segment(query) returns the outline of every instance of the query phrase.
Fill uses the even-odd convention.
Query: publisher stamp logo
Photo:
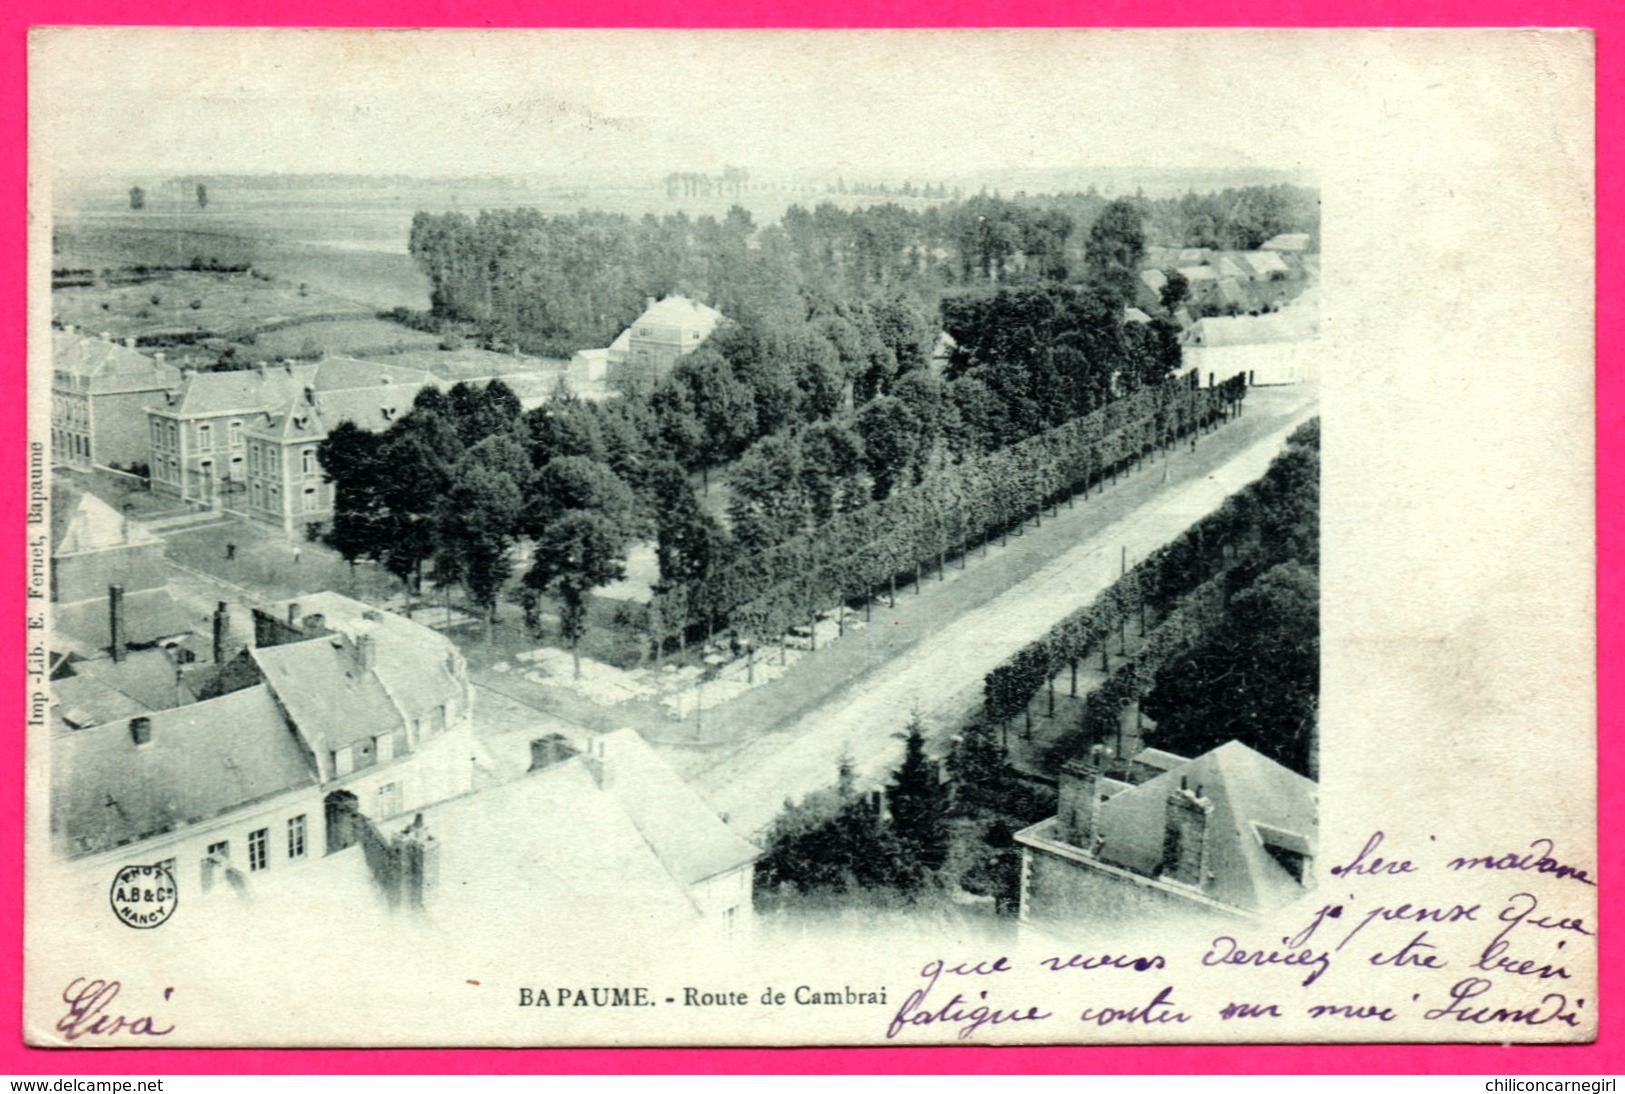
[[[166,867],[158,865],[126,865],[117,872],[110,891],[110,901],[114,914],[126,926],[137,929],[149,929],[159,926],[172,916],[178,904],[178,893],[174,878]]]

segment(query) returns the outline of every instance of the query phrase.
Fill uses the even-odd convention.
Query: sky
[[[1249,167],[1305,169],[1313,111],[1303,108],[1300,73],[1327,55],[1311,34],[1251,32],[995,31],[388,31],[93,28],[36,31],[30,52],[32,150],[59,174],[198,173],[555,174],[647,178],[652,169],[718,171],[725,163],[746,166],[757,177],[824,177],[836,171],[868,179],[961,177],[981,171],[1132,165],[1174,170]]]

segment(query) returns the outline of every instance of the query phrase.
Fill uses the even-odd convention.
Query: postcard
[[[1593,39],[1584,31],[457,31],[55,27],[31,35],[25,1039],[36,1046],[880,1045],[1333,1042],[1589,1042],[1598,1028],[1593,466]]]

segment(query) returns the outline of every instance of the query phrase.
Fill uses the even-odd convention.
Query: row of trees
[[[1109,200],[1094,192],[1008,199],[982,194],[917,210],[890,203],[845,208],[833,203],[789,207],[778,223],[758,227],[749,211],[735,205],[725,216],[633,216],[583,211],[571,216],[548,216],[532,208],[415,216],[408,250],[431,280],[434,316],[533,351],[564,356],[583,348],[604,346],[635,319],[647,298],[675,292],[706,301],[732,317],[806,321],[820,303],[847,302],[900,291],[912,294],[928,315],[944,291],[979,285],[1077,281],[1105,291],[1120,303],[1130,297],[1145,245],[1251,247],[1282,231],[1318,232],[1318,195],[1310,190],[1278,185],[1156,200],[1140,197]],[[677,174],[671,186],[696,185]]]
[[[1210,389],[1175,382],[1147,388],[1010,447],[942,467],[920,483],[849,512],[841,512],[771,548],[739,555],[697,580],[671,585],[657,592],[650,606],[650,628],[657,641],[682,640],[691,627],[713,630],[727,625],[760,642],[814,618],[820,611],[894,587],[899,574],[917,578],[929,565],[941,570],[948,559],[1041,513],[1044,508],[1073,495],[1131,460],[1230,412],[1245,395],[1244,378],[1236,377]]]
[[[1034,697],[1060,674],[1097,652],[1106,666],[1108,646],[1114,636],[1125,648],[1124,627],[1137,614],[1145,641],[1087,698],[1082,726],[1062,739],[1050,760],[1057,764],[1111,731],[1123,703],[1144,700],[1143,710],[1159,722],[1151,738],[1158,746],[1192,756],[1233,738],[1308,774],[1318,690],[1318,420],[1298,429],[1264,476],[1137,565],[1092,602],[996,667],[984,681],[983,719],[995,725],[1026,714]]]

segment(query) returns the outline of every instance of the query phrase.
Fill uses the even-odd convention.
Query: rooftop
[[[604,930],[634,930],[643,935],[693,924],[697,913],[686,887],[756,860],[759,851],[736,834],[630,729],[597,738],[588,748],[603,747],[604,785],[593,772],[594,757],[576,756],[501,786],[435,806],[423,813],[426,826],[441,847],[439,884],[427,907],[430,915],[449,924],[488,919],[494,909],[504,909],[506,926],[541,930],[553,925],[578,931],[582,921],[603,925]],[[533,895],[516,902],[506,888],[514,877],[538,879]]]
[[[260,666],[285,702],[299,705],[302,715],[289,706],[290,715],[303,730],[322,733],[330,749],[382,731],[376,727],[422,717],[435,708],[461,699],[461,656],[445,636],[397,614],[379,609],[335,592],[319,592],[269,606],[266,612],[286,620],[290,604],[297,604],[305,620],[320,614],[325,627],[343,637],[344,643],[335,647],[333,635],[253,651]],[[356,678],[355,639],[367,635],[373,643],[373,667],[367,684]],[[345,685],[335,693],[323,696],[323,688],[302,685],[289,687],[306,670],[322,673],[325,679]],[[376,705],[379,696],[391,707],[387,713]],[[367,719],[347,728],[346,719]]]
[[[94,854],[204,820],[288,790],[315,785],[315,776],[266,688],[254,687],[215,699],[149,715],[150,743],[137,745],[130,721],[123,720],[55,736],[51,742],[51,826],[54,840],[64,855]]]
[[[107,339],[92,337],[70,331],[52,331],[53,369],[88,389],[92,394],[166,389],[180,382],[180,370],[132,347]]]
[[[59,485],[54,491],[51,516],[53,556],[126,547],[160,545],[162,540],[139,523],[131,520],[96,495]]]
[[[1306,888],[1267,848],[1293,842],[1312,853],[1318,837],[1317,784],[1236,741],[1231,741],[1195,759],[1175,764],[1158,776],[1113,794],[1100,804],[1096,831],[1100,839],[1093,858],[1144,877],[1157,877],[1163,860],[1168,798],[1186,788],[1212,803],[1206,830],[1209,874],[1200,887],[1201,894],[1222,904],[1251,911],[1268,911],[1300,897]],[[1049,829],[1038,833],[1040,839],[1056,840],[1052,821]],[[1155,760],[1173,759],[1166,754],[1157,754]]]

